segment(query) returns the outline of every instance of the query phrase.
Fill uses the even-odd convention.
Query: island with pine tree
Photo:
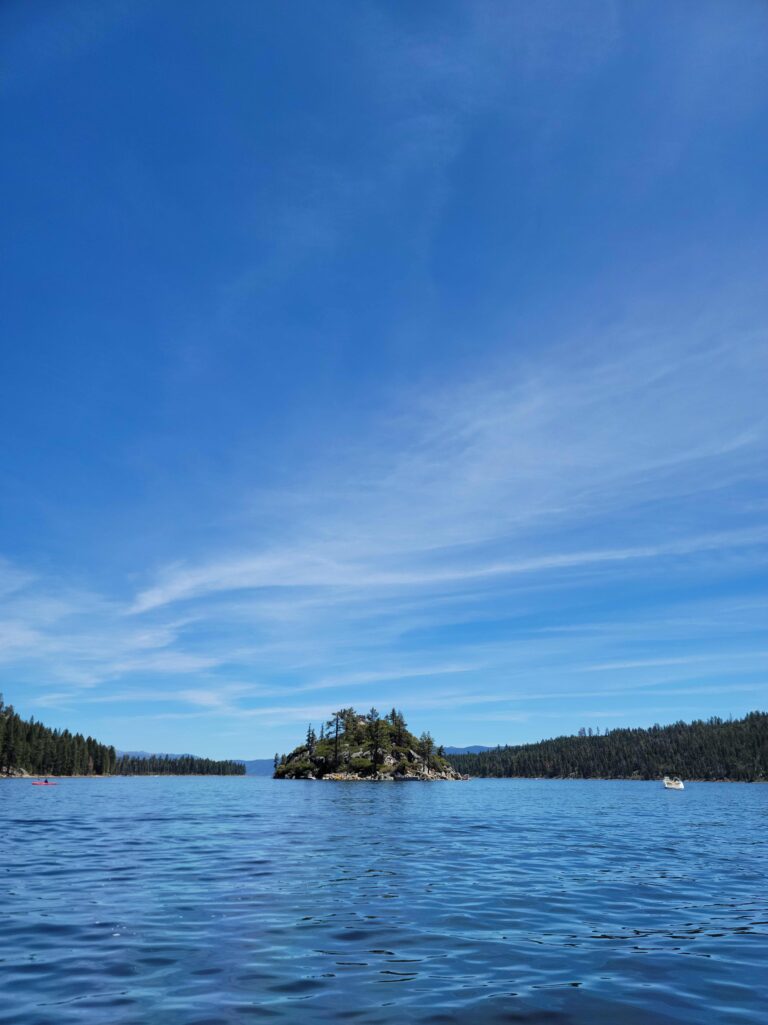
[[[274,779],[324,779],[328,780],[407,781],[460,780],[466,778],[449,764],[442,746],[436,746],[430,733],[424,732],[418,738],[409,732],[404,716],[397,708],[382,717],[374,707],[364,716],[351,707],[334,712],[327,722],[322,724],[318,735],[311,724],[308,728],[305,742],[287,755],[274,755]]]

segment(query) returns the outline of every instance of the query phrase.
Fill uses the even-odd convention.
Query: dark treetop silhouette
[[[768,781],[768,713],[755,711],[738,720],[711,719],[642,729],[580,730],[578,736],[565,736],[524,745],[499,747],[479,753],[448,756],[451,764],[463,773],[484,777],[658,778],[668,774],[676,774],[689,779],[709,780]]]
[[[185,755],[177,757],[151,755],[147,757],[118,756],[114,747],[100,743],[92,738],[62,730],[50,729],[32,718],[28,721],[21,718],[11,705],[5,705],[0,695],[0,775],[22,775],[26,774],[67,776],[78,775],[153,775],[157,774],[178,775],[198,774],[211,775],[239,775],[245,773],[245,765],[232,761],[217,761]]]

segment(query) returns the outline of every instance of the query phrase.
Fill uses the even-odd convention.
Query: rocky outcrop
[[[381,719],[373,709],[368,716],[362,716],[348,708],[339,714],[338,734],[335,717],[327,724],[331,735],[322,727],[319,739],[311,726],[308,731],[307,742],[276,762],[275,779],[297,779],[381,782],[459,780],[467,778],[451,766],[440,748],[436,748],[430,735],[425,733],[418,739],[408,732],[402,714],[395,711]]]
[[[461,774],[451,767],[428,767],[424,764],[414,764],[403,767],[395,767],[387,766],[381,771],[366,775],[342,771],[332,771],[320,776],[308,776],[304,778],[316,778],[339,781],[353,781],[358,780],[382,782],[387,781],[399,782],[408,781],[422,781],[461,780],[470,778]]]

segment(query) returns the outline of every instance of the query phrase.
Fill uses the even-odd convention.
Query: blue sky
[[[292,748],[307,724],[344,705],[402,707],[412,727],[449,744],[517,742],[593,726],[641,725],[767,707],[766,330],[768,323],[768,9],[763,2],[360,2],[5,2],[0,9],[6,252],[0,380],[0,687],[21,711],[125,747],[253,758]]]

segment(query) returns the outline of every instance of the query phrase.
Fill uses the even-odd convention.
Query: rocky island
[[[418,738],[408,731],[403,714],[395,709],[382,717],[374,707],[364,716],[350,707],[335,712],[327,722],[321,725],[319,733],[310,724],[304,743],[287,755],[275,755],[274,779],[324,779],[328,780],[407,781],[460,780],[466,778],[451,766],[445,757],[442,746],[436,746],[431,735],[425,732]]]

